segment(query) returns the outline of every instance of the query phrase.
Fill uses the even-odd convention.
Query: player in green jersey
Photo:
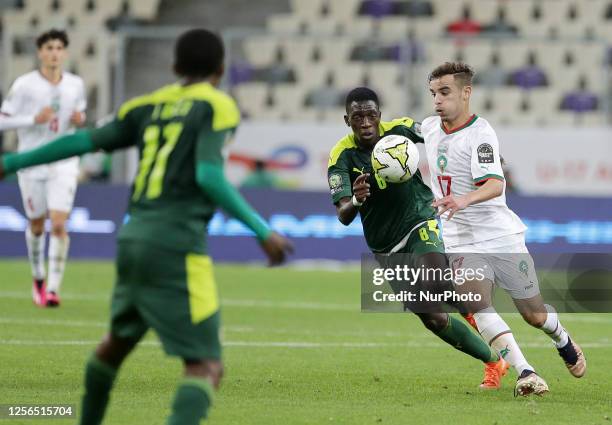
[[[442,270],[448,267],[443,244],[432,204],[434,195],[424,183],[418,170],[410,180],[399,184],[388,184],[372,172],[371,152],[378,140],[387,135],[402,135],[416,142],[424,142],[420,132],[420,124],[408,117],[386,122],[382,122],[378,98],[375,92],[365,87],[353,89],[347,96],[345,122],[353,132],[340,140],[331,151],[328,166],[328,179],[333,201],[336,207],[338,219],[345,225],[349,224],[360,214],[367,244],[373,253],[378,254],[377,259],[384,267],[393,267],[398,260],[385,254],[405,254],[410,257],[411,267]],[[439,305],[432,303],[404,303],[406,310],[413,310],[427,328],[450,345],[486,363],[495,363],[500,374],[504,374],[508,365],[461,321],[442,311]],[[447,282],[422,281],[417,286],[440,289],[446,287]],[[397,293],[401,287],[395,282],[389,282]]]
[[[217,88],[223,73],[224,47],[219,37],[208,31],[199,29],[185,32],[176,42],[174,70],[182,81],[124,103],[113,121],[101,128],[65,136],[36,150],[0,157],[0,175],[38,164],[45,163],[101,149],[109,151],[136,145],[139,150],[140,164],[132,189],[128,212],[129,218],[118,235],[117,276],[111,307],[111,329],[87,362],[85,374],[85,386],[80,423],[90,425],[101,423],[109,400],[109,395],[120,366],[149,328],[156,331],[167,354],[181,357],[185,366],[185,376],[178,386],[167,425],[197,425],[206,415],[223,372],[219,334],[219,304],[210,258],[206,254],[206,228],[217,206],[240,220],[255,233],[272,266],[283,262],[292,245],[284,238],[270,229],[267,224],[224,178],[222,149],[239,124],[239,112],[233,100]]]

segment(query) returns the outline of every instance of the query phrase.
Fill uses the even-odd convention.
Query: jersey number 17
[[[450,195],[451,191],[451,176],[439,176],[438,174],[437,178],[443,197],[448,196]]]

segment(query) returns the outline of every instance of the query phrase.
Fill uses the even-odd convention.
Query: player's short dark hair
[[[456,81],[460,82],[462,86],[471,85],[475,73],[473,68],[467,64],[462,62],[446,62],[443,64],[438,66],[429,74],[428,81],[430,82],[435,79],[438,79],[446,75],[453,75]]]
[[[39,49],[46,43],[51,40],[60,40],[63,44],[64,48],[68,47],[69,43],[69,40],[66,32],[62,30],[56,29],[51,29],[39,35],[36,40],[36,45]]]
[[[380,106],[378,97],[376,93],[371,89],[367,87],[358,87],[351,90],[347,95],[345,103],[345,106],[347,113],[352,102],[370,101],[374,101],[377,106]]]
[[[204,78],[214,74],[220,70],[224,60],[224,48],[223,43],[220,37],[214,33],[205,29],[192,29],[182,34],[178,39],[175,45],[175,53],[174,70],[179,76],[200,77]]]

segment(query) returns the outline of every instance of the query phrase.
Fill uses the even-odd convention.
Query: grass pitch
[[[612,424],[612,314],[560,315],[563,323],[585,350],[589,368],[586,376],[579,380],[571,377],[546,336],[528,326],[516,314],[504,314],[530,362],[548,382],[552,392],[541,398],[514,398],[512,392],[516,376],[511,370],[500,391],[484,392],[477,389],[482,375],[482,364],[445,345],[427,331],[413,316],[405,314],[367,314],[359,312],[360,290],[358,271],[299,271],[291,269],[271,270],[253,266],[219,265],[215,269],[223,306],[225,378],[210,415],[210,424],[491,424]],[[30,300],[29,265],[24,261],[0,261],[0,404],[76,404],[80,408],[84,362],[106,330],[114,271],[111,262],[69,262],[63,288],[63,306],[58,309],[37,309]],[[182,367],[178,360],[166,357],[151,333],[123,366],[113,393],[105,424],[164,424]],[[66,424],[75,420],[12,420],[5,423]]]

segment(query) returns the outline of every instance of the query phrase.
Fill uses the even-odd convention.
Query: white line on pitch
[[[357,304],[346,304],[307,302],[278,301],[243,299],[222,299],[221,304],[226,306],[239,307],[247,307],[268,308],[291,309],[318,310],[343,311],[360,311],[360,306]],[[62,298],[66,300],[87,301],[111,301],[110,291],[108,294],[80,294],[68,293],[62,294]],[[31,294],[27,292],[5,291],[0,291],[0,300],[4,298],[9,299],[31,299]]]
[[[75,327],[108,327],[109,323],[105,322],[83,321],[62,320],[48,319],[32,319],[10,318],[4,318],[0,317],[0,324],[30,325],[56,326]]]
[[[239,333],[251,334],[255,333],[262,334],[290,335],[313,336],[359,337],[370,338],[398,338],[416,340],[432,338],[430,334],[424,331],[422,334],[412,335],[407,335],[407,332],[381,331],[359,331],[333,330],[315,329],[317,330],[298,328],[294,329],[284,328],[270,328],[247,326],[239,326],[227,325],[222,327],[222,332],[241,334]],[[0,324],[25,325],[34,325],[55,327],[63,327],[108,328],[109,323],[100,321],[78,321],[47,319],[0,318]],[[604,338],[599,340],[600,343],[607,343],[610,339]],[[527,342],[523,339],[523,345]],[[531,341],[537,345],[537,341]]]
[[[267,308],[276,309],[303,310],[320,310],[331,311],[360,312],[360,306],[357,304],[347,304],[308,302],[276,301],[244,299],[230,299],[221,299],[221,306],[238,307]],[[612,324],[612,318],[609,313],[602,314],[588,313],[581,313],[577,315],[573,313],[562,313],[561,322],[603,323],[606,324]],[[65,300],[87,301],[110,301],[110,294],[74,294],[69,293],[61,295]],[[20,292],[0,291],[0,302],[3,298],[16,299],[31,299],[31,294],[24,292]],[[501,313],[505,316],[518,317],[518,313]],[[588,317],[581,314],[590,314]]]
[[[403,343],[350,342],[315,342],[293,341],[230,341],[223,341],[223,345],[227,347],[247,347],[270,348],[383,348],[388,347],[423,348],[433,348],[444,347],[443,343],[430,342],[420,343],[415,342]],[[100,341],[86,340],[9,340],[0,340],[0,345],[29,346],[92,346],[97,345]],[[582,347],[591,349],[598,348],[612,348],[612,343],[588,342],[580,344]],[[552,349],[551,343],[524,343],[520,346],[527,348],[533,348]],[[158,347],[160,343],[156,341],[143,341],[138,345]]]

